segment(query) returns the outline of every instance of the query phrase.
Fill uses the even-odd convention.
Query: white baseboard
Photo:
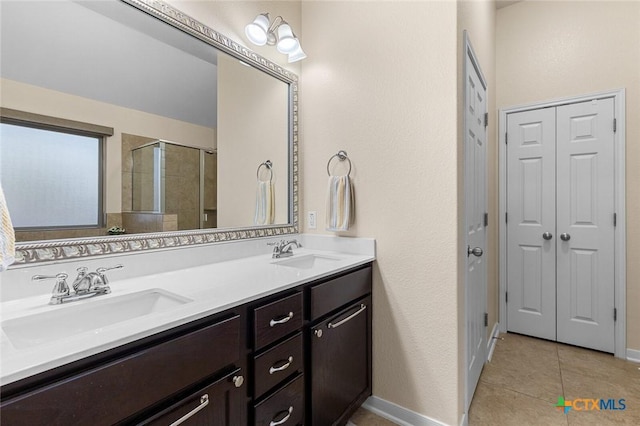
[[[497,340],[498,334],[499,336],[500,330],[499,323],[495,323],[493,328],[488,342],[487,343],[487,362],[491,361],[492,356],[494,351]]]
[[[640,350],[631,349],[627,348],[626,353],[626,359],[629,361],[640,363]]]
[[[370,396],[364,403],[362,407],[378,415],[402,426],[446,426],[446,424],[403,407],[375,396]]]

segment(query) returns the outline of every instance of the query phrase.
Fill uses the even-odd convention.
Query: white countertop
[[[3,330],[0,335],[0,381],[4,385],[51,369],[140,339],[272,294],[373,261],[375,257],[371,252],[358,254],[335,251],[302,248],[294,250],[296,258],[311,254],[338,258],[331,262],[321,262],[309,269],[295,268],[275,264],[270,254],[248,257],[110,282],[112,294],[97,296],[89,299],[56,305],[49,305],[50,294],[29,297],[3,302],[0,306],[2,321],[69,308],[81,304],[100,303],[108,299],[151,289],[160,289],[193,300],[178,306],[169,308],[161,312],[149,314],[90,331],[25,348],[19,349],[14,346]]]

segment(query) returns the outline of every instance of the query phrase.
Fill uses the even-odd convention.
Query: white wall
[[[288,191],[289,153],[288,148],[289,122],[288,118],[289,88],[287,84],[255,69],[243,65],[237,60],[221,54],[218,61],[218,166],[217,170],[218,182],[218,202],[217,221],[218,227],[244,227],[253,225],[256,201],[257,173],[258,166],[267,160],[272,162],[271,176],[264,167],[260,169],[260,181],[273,177],[275,200],[275,224],[288,224]]]
[[[640,192],[637,187],[640,182],[640,96],[640,1],[602,1],[542,2],[524,1],[499,10],[497,14],[497,45],[496,75],[498,83],[497,104],[499,108],[564,97],[622,88],[626,88],[626,152],[627,254],[627,347],[640,351],[640,263],[636,261],[640,255]]]
[[[459,415],[457,289],[457,181],[458,161],[456,135],[457,46],[455,2],[302,2],[303,45],[309,56],[302,64],[301,97],[301,150],[302,220],[304,232],[324,232],[327,159],[341,149],[346,150],[352,161],[357,206],[355,226],[343,235],[376,237],[378,260],[374,269],[373,364],[373,394],[448,424],[457,424]],[[317,210],[319,230],[310,230],[304,220],[306,211]]]

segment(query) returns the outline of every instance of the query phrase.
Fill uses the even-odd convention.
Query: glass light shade
[[[266,13],[257,16],[252,23],[248,24],[245,28],[245,33],[248,39],[253,43],[259,46],[266,45],[268,36],[267,35],[269,27],[269,15]]]
[[[307,56],[306,54],[303,50],[300,44],[298,42],[298,48],[294,51],[288,54],[288,62],[291,63],[299,61],[306,58]]]
[[[293,52],[298,48],[299,44],[298,40],[294,36],[290,26],[286,23],[282,23],[278,28],[278,37],[277,50],[281,53],[287,54]]]

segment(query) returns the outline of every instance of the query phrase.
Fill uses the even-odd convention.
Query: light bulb
[[[252,23],[248,24],[245,28],[245,33],[248,39],[253,43],[259,46],[264,46],[267,42],[267,34],[269,26],[269,17],[268,13],[264,13],[257,16]]]
[[[290,26],[285,22],[278,27],[278,37],[277,50],[281,53],[286,54],[290,53],[294,51],[298,48],[299,44],[298,40],[294,36]]]
[[[298,46],[296,50],[288,54],[288,62],[291,63],[299,61],[306,58],[307,56],[305,52],[303,50],[300,44],[298,42]]]

